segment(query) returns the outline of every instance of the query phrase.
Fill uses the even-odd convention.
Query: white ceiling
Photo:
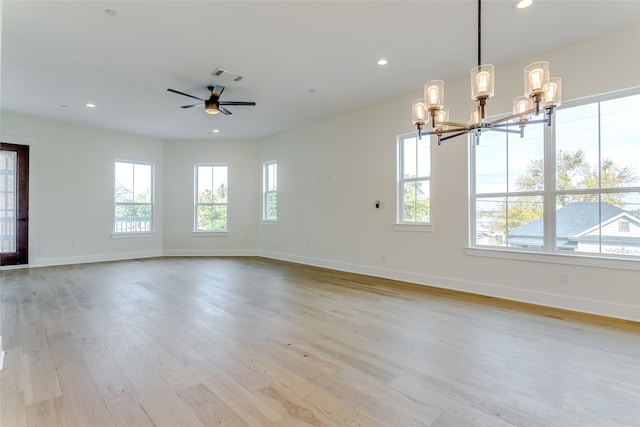
[[[7,0],[3,1],[1,101],[2,111],[168,139],[257,139],[306,123],[414,91],[419,98],[425,80],[461,77],[476,64],[476,2],[464,0],[424,1],[57,1]],[[640,1],[582,1],[538,0],[526,10],[514,9],[512,0],[496,0],[483,2],[483,62],[501,64],[638,23],[640,19]],[[201,108],[179,109],[193,100],[165,91],[168,87],[207,99],[207,84],[226,85],[221,100],[257,102],[257,107],[231,106],[232,116],[209,116]],[[246,76],[241,82],[225,81],[210,75],[218,67]],[[374,61],[384,56],[390,63],[380,68]],[[95,110],[84,107],[87,101],[96,104]],[[104,13],[108,8],[116,12],[115,17]]]

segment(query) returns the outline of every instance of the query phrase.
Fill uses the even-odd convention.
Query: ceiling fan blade
[[[181,108],[186,109],[194,107],[200,105],[202,105],[202,103],[198,103],[198,104],[185,105],[180,107]]]
[[[218,108],[220,112],[221,112],[226,115],[230,115],[232,114],[229,110],[224,107],[220,105]]]
[[[168,88],[167,91],[171,92],[185,96],[196,99],[202,101],[204,101],[204,99],[191,95],[175,90]]]
[[[251,102],[233,101],[219,101],[219,104],[222,105],[250,106],[255,106],[256,104],[255,102]]]

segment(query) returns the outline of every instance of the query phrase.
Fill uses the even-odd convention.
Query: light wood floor
[[[640,426],[640,326],[633,323],[589,316],[257,258],[166,258],[33,269],[1,271],[1,333],[6,353],[4,370],[0,373],[1,427],[44,426],[279,426],[563,426]]]

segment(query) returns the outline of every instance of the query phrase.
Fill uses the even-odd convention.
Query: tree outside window
[[[227,212],[228,198],[227,165],[196,165],[195,172],[195,181],[196,185],[195,198],[195,232],[216,232],[227,231]]]

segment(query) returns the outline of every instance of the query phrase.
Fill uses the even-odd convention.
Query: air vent
[[[216,77],[219,77],[223,79],[238,82],[244,79],[244,76],[219,68],[214,71],[211,74]]]

